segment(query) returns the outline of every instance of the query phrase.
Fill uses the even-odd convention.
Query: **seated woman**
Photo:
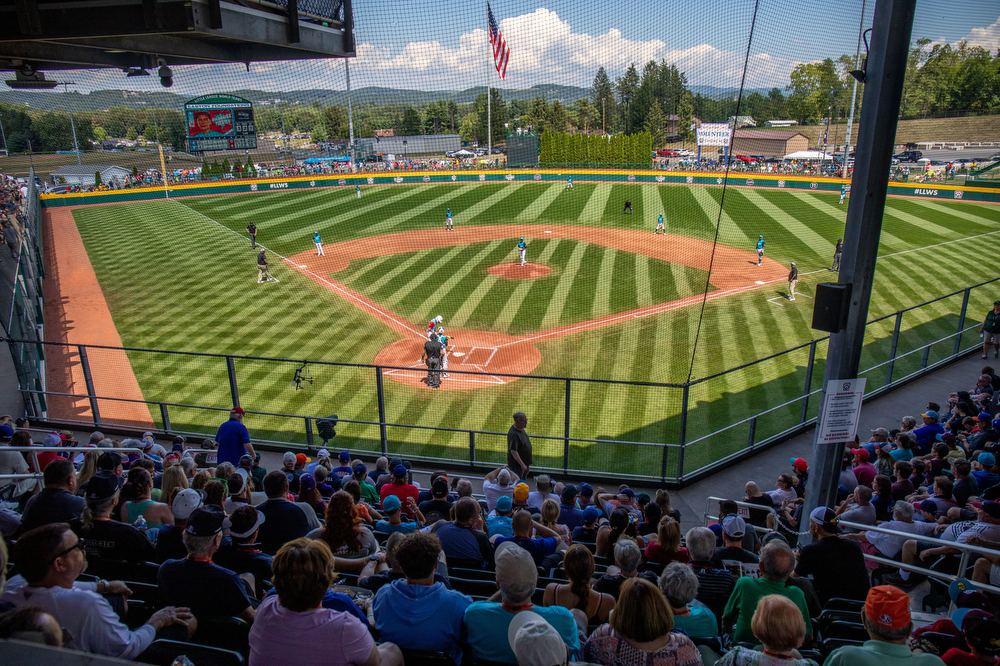
[[[165,524],[171,524],[175,521],[170,506],[151,500],[151,493],[153,486],[152,479],[148,471],[139,466],[129,470],[127,480],[122,489],[120,497],[125,498],[120,505],[119,512],[119,520],[134,525],[137,519],[142,516],[146,524],[146,536],[153,540],[161,527]]]
[[[604,525],[598,529],[596,540],[596,556],[608,557],[612,555],[618,538],[624,535],[632,538],[641,549],[645,548],[645,540],[638,536],[635,520],[635,515],[624,508],[620,507],[614,510],[609,519],[609,525]]]
[[[615,600],[611,595],[592,591],[590,586],[595,570],[595,562],[588,548],[579,544],[571,545],[565,553],[562,565],[570,582],[566,584],[550,583],[545,588],[542,606],[562,606],[571,610],[579,608],[587,617],[588,623],[605,623],[615,606]]]
[[[273,580],[277,594],[267,597],[258,609],[256,621],[249,634],[250,659],[253,663],[302,666],[351,665],[370,665],[397,666],[403,663],[402,652],[392,643],[375,644],[365,624],[351,614],[321,607],[326,591],[335,580],[334,557],[325,541],[302,538],[286,543],[277,553],[273,562]]]
[[[343,571],[360,572],[369,557],[379,552],[378,543],[368,528],[364,526],[351,495],[345,491],[337,491],[331,498],[326,511],[325,525],[307,534],[307,538],[322,540],[327,544],[337,559],[337,568]]]
[[[654,663],[660,666],[702,666],[702,655],[689,637],[673,631],[673,620],[671,612],[664,597],[656,586],[643,578],[631,578],[622,585],[618,602],[609,624],[603,625],[594,631],[582,647],[584,661],[610,666],[646,666]]]
[[[670,562],[660,577],[657,585],[669,604],[673,615],[674,628],[684,630],[689,637],[710,639],[718,637],[718,622],[713,612],[699,602],[692,605],[698,592],[698,578],[691,567],[678,562]]]
[[[686,548],[680,547],[681,537],[679,524],[673,517],[665,516],[660,519],[657,531],[657,541],[650,543],[646,548],[644,553],[647,561],[663,564],[674,562],[686,563],[690,559]]]
[[[738,646],[733,648],[717,662],[715,666],[816,666],[816,662],[811,659],[802,658],[797,649],[804,642],[806,635],[806,627],[800,610],[789,598],[779,595],[766,595],[759,600],[751,622],[751,627],[754,635],[761,640],[763,648],[762,652]]]

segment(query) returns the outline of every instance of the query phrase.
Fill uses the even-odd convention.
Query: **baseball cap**
[[[317,455],[317,459],[327,458],[331,457],[329,452],[326,448],[323,448],[318,451]]]
[[[837,518],[836,514],[832,509],[825,507],[816,507],[810,514],[810,521],[821,526],[824,531],[831,533],[839,533],[841,529],[837,522]]]
[[[203,502],[202,496],[197,490],[188,488],[181,491],[175,496],[172,506],[172,512],[175,519],[183,520],[189,518],[195,510],[199,508]]]
[[[982,501],[981,508],[986,514],[992,518],[1000,518],[1000,503],[993,500]]]
[[[590,484],[586,482],[582,482],[579,486],[579,495],[588,498],[593,497],[594,491]]]
[[[800,471],[808,471],[808,465],[807,461],[802,458],[791,457],[790,462],[794,468]]]
[[[909,609],[909,596],[901,590],[892,586],[883,585],[871,588],[866,598],[864,610],[868,620],[881,627],[888,629],[897,629],[907,626],[911,620]]]
[[[625,488],[620,491],[620,496],[626,497],[630,499],[634,499],[635,495],[634,491],[630,488]]]
[[[967,612],[961,623],[961,629],[970,645],[977,651],[989,656],[995,656],[1000,655],[1000,622],[994,614],[978,609],[974,609]]]
[[[96,473],[87,483],[87,492],[86,499],[89,501],[100,501],[111,497],[118,491],[118,477],[111,472],[102,470]]]
[[[495,507],[497,512],[508,513],[512,508],[512,499],[508,496],[502,496],[498,498]]]
[[[980,421],[992,421],[993,419],[992,415],[987,412],[983,412],[978,415],[977,419]]]
[[[393,513],[401,508],[401,501],[397,495],[387,495],[385,499],[382,502],[382,508],[385,513]]]
[[[303,491],[315,489],[316,487],[316,480],[314,475],[310,474],[304,474],[299,477],[299,481],[300,493]]]
[[[311,458],[302,453],[295,454],[296,464],[305,464],[311,462]]]
[[[441,498],[448,496],[449,486],[448,481],[443,478],[437,478],[432,485],[432,497]]]
[[[573,484],[568,484],[564,486],[561,495],[561,500],[565,503],[570,503],[574,502],[577,495],[578,495],[578,491],[577,487]]]
[[[59,447],[62,443],[62,439],[58,433],[52,432],[45,436],[43,443],[43,446],[50,447]]]
[[[196,508],[189,518],[188,523],[184,531],[195,536],[202,537],[212,536],[220,532],[225,528],[231,527],[231,522],[222,511],[211,506]]]
[[[350,454],[347,450],[343,451],[339,454],[338,459],[342,462],[346,462],[350,460]]]
[[[880,427],[871,431],[873,435],[882,436],[888,436],[889,432],[886,428]]]
[[[996,459],[994,455],[986,452],[981,452],[977,459],[983,466],[988,467],[993,467],[996,463]]]
[[[362,463],[357,463],[353,468],[353,473],[356,475],[363,475],[367,474],[367,467]]]
[[[265,515],[253,506],[249,505],[244,505],[236,509],[233,513],[230,519],[231,524],[230,531],[231,536],[239,538],[246,538],[253,534],[265,521]]]
[[[247,471],[242,469],[234,473],[226,480],[228,493],[231,496],[238,495],[244,490],[244,486],[246,479]]]
[[[795,262],[791,262],[791,266],[795,266],[796,264]]]
[[[920,510],[930,513],[936,513],[937,509],[937,505],[935,501],[928,499],[920,502],[919,507]]]
[[[567,662],[568,652],[565,644],[559,633],[537,613],[530,611],[522,611],[515,614],[508,627],[508,642],[520,666],[556,666]]]
[[[975,585],[967,579],[960,578],[951,582],[949,586],[949,595],[952,601],[960,608],[980,608],[987,611],[990,608],[988,599],[986,598],[985,594],[981,593]],[[978,593],[982,596],[982,600],[986,602],[985,605],[981,605],[981,601],[979,597],[973,596]]]
[[[233,408],[232,409],[230,413],[235,414],[244,415],[245,413],[242,407],[237,406]]]
[[[512,544],[496,554],[495,560],[496,564],[496,577],[498,582],[502,581],[507,585],[528,585],[535,586],[537,582],[537,568],[531,554],[526,550],[511,542],[503,542]]]
[[[285,452],[282,457],[282,461],[284,466],[290,465],[294,465],[296,462],[296,455],[292,452]]]
[[[921,414],[922,417],[931,418],[935,419],[935,420],[939,419],[939,414],[934,410],[929,410],[926,412]]]
[[[0,440],[6,441],[12,439],[14,433],[14,429],[10,426],[5,424],[0,426]]]
[[[140,445],[143,450],[151,449],[155,442],[155,439],[151,436],[147,437],[143,437]]]
[[[860,448],[858,449],[852,449],[851,452],[852,454],[857,456],[866,462],[869,458],[869,453],[866,449]]]
[[[393,476],[397,478],[406,477],[407,475],[407,471],[405,466],[401,464],[397,464],[393,469]]]
[[[734,538],[740,538],[745,534],[746,528],[746,524],[742,517],[735,515],[727,515],[722,521],[722,525],[724,533],[727,535]]]
[[[239,464],[240,468],[248,467],[252,467],[254,461],[253,457],[248,454],[246,454],[240,457]]]
[[[593,523],[599,519],[601,515],[600,510],[595,507],[588,507],[583,513],[583,520],[585,524],[589,524]]]
[[[892,443],[887,441],[888,442],[883,442],[879,444],[879,449],[883,451],[889,452],[894,449]]]
[[[529,493],[529,489],[526,483],[520,482],[514,487],[514,499],[520,502],[523,502],[527,500]]]
[[[123,463],[120,454],[113,452],[106,452],[101,455],[98,460],[98,469],[101,470],[112,471]]]

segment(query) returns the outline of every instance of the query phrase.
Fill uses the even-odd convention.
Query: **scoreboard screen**
[[[198,97],[187,102],[184,106],[184,111],[189,151],[244,150],[256,150],[256,130],[251,101],[231,95],[215,94]]]

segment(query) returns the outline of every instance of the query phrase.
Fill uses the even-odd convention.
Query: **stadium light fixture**
[[[21,69],[15,72],[16,79],[6,80],[6,84],[11,88],[16,89],[51,89],[60,84],[56,81],[46,79],[43,72],[35,70],[30,64],[24,64]]]

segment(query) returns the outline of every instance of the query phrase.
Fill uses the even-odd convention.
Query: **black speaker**
[[[814,307],[812,323],[812,329],[835,333],[845,328],[847,319],[851,295],[851,283],[821,283],[816,285]]]

